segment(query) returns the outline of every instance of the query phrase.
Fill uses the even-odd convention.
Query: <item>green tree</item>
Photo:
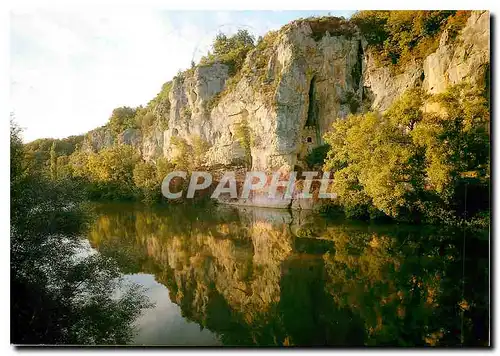
[[[133,170],[136,164],[139,160],[139,157],[132,146],[128,145],[116,145],[104,149],[97,153],[91,154],[88,159],[88,166],[90,178],[98,182],[108,182],[122,184],[125,186],[129,186],[133,181]]]
[[[109,127],[112,129],[115,134],[120,134],[125,130],[129,128],[136,128],[136,117],[135,119],[136,114],[139,109],[135,108],[124,106],[114,109],[110,118],[108,122]]]
[[[156,172],[156,168],[154,164],[150,162],[139,162],[135,167],[133,171],[133,179],[135,184],[142,192],[143,196],[143,200],[148,203],[152,202],[154,199],[154,191],[160,189],[157,178]]]
[[[52,144],[50,154],[50,166],[51,178],[54,180],[58,179],[57,178],[57,168],[58,170],[57,163],[56,143],[55,140]]]
[[[205,161],[206,154],[210,147],[210,144],[205,140],[199,136],[195,135],[194,134],[191,138],[192,143],[193,157],[193,168],[200,168],[206,160]]]
[[[210,146],[208,142],[200,137],[195,135],[190,137],[191,144],[189,144],[187,140],[178,136],[171,137],[171,143],[174,149],[174,155],[172,162],[177,169],[186,170],[191,171],[201,167],[205,160],[205,155]]]
[[[192,166],[192,159],[193,153],[192,148],[185,139],[177,136],[171,137],[171,143],[174,149],[173,157],[172,162],[177,169],[182,170],[189,170]]]
[[[86,152],[80,150],[73,153],[69,158],[69,164],[71,168],[72,174],[73,177],[82,178],[89,178],[90,176],[89,168],[88,163],[89,157],[90,155]]]
[[[470,11],[424,11],[420,10],[392,11],[377,11],[370,10],[356,12],[350,20],[356,24],[370,45],[377,47],[374,53],[378,53],[378,57],[381,61],[401,65],[412,59],[421,60],[431,53],[435,51],[439,44],[440,35],[447,29],[453,39],[465,24],[467,19],[470,15]]]
[[[245,152],[245,163],[247,167],[251,167],[252,165],[251,146],[252,148],[254,138],[252,134],[251,129],[246,119],[245,119],[237,123],[236,123],[234,127],[235,137]]]
[[[166,157],[160,157],[155,161],[156,173],[157,181],[160,186],[167,174],[174,170],[175,167],[174,167],[173,163],[169,161]]]
[[[11,223],[10,236],[11,256],[10,260],[11,342],[18,344],[124,344],[130,341],[135,332],[134,323],[143,308],[151,306],[139,286],[125,283],[116,263],[110,258],[97,254],[90,253],[82,255],[82,237],[89,216],[82,205],[83,199],[82,190],[71,181],[63,179],[52,180],[41,174],[32,174],[23,168],[22,160],[24,156],[19,129],[14,123],[11,127]]]
[[[237,73],[242,67],[245,59],[248,52],[255,47],[255,38],[245,29],[239,29],[237,33],[231,36],[221,33],[218,34],[214,40],[212,46],[212,53],[209,54],[201,59],[201,64],[209,64],[215,62],[221,62],[230,66],[230,74],[233,75]]]
[[[331,147],[323,169],[334,171],[334,187],[339,203],[349,215],[362,216],[378,211],[394,218],[416,218],[435,215],[439,211],[454,212],[460,204],[458,194],[466,176],[475,178],[477,183],[488,184],[489,174],[489,111],[483,91],[466,85],[459,85],[450,88],[447,92],[428,99],[439,105],[440,110],[426,113],[422,110],[427,98],[418,90],[409,90],[387,110],[385,114],[371,113],[350,116],[345,120],[339,120],[333,124],[332,131],[325,135],[325,140]]]

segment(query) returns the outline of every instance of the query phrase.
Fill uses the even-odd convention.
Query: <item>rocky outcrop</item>
[[[195,70],[195,74],[183,80],[176,80],[170,97],[171,107],[169,127],[164,136],[164,153],[168,155],[171,136],[179,135],[188,139],[193,135],[198,135],[212,145],[206,156],[207,164],[229,164],[244,157],[245,151],[241,148],[235,133],[235,124],[247,121],[254,139],[251,149],[253,170],[293,169],[297,165],[302,166],[304,157],[311,148],[323,143],[322,137],[335,119],[363,109],[385,110],[396,99],[408,89],[421,86],[430,93],[442,91],[449,85],[465,80],[477,81],[482,80],[489,65],[489,12],[474,11],[463,30],[454,41],[450,40],[447,31],[443,33],[438,49],[423,61],[408,64],[401,73],[396,73],[389,67],[377,65],[372,52],[358,31],[352,31],[345,35],[332,35],[328,32],[318,40],[314,38],[310,24],[306,21],[289,24],[285,30],[279,32],[272,43],[265,49],[258,48],[248,54],[241,79],[230,88],[223,89],[223,83],[227,81],[227,71],[219,64]],[[217,98],[217,104],[208,108],[203,103],[212,103]],[[265,63],[262,69],[257,65],[263,58]],[[368,102],[368,107],[362,108],[362,102]]]
[[[421,85],[425,74],[421,64],[413,62],[406,67],[403,73],[395,74],[392,68],[385,66],[377,66],[372,50],[366,57],[366,70],[364,74],[364,85],[365,95],[370,98],[371,103],[370,108],[375,110],[384,111],[400,96],[407,90]]]
[[[426,58],[423,64],[423,68],[425,76],[423,83],[423,88],[430,93],[439,93],[445,91],[448,86],[460,83],[465,80],[476,82],[484,82],[485,76],[489,76],[490,45],[489,12],[485,11],[482,12],[474,11],[469,18],[466,26],[456,40],[452,44],[448,31],[445,31],[441,37],[439,47],[437,51]]]
[[[242,69],[233,77],[229,65],[218,63],[200,65],[174,77],[168,97],[154,107],[155,122],[142,132],[130,128],[117,137],[117,142],[135,146],[146,160],[154,160],[160,156],[173,157],[173,137],[183,138],[189,144],[196,138],[208,143],[209,148],[205,156],[206,166],[231,165],[245,161],[250,155],[252,170],[277,171],[290,171],[297,167],[306,168],[305,158],[310,150],[324,143],[323,134],[328,131],[333,121],[352,113],[369,110],[384,111],[409,88],[421,87],[429,93],[438,93],[461,81],[482,82],[489,74],[489,11],[472,11],[466,25],[454,38],[446,30],[442,33],[437,50],[422,60],[410,62],[398,70],[377,64],[374,52],[355,26],[346,21],[332,21],[333,27],[318,29],[318,24],[306,20],[294,21],[275,33],[270,34],[253,50],[248,53]],[[111,145],[116,140],[110,132],[103,128],[89,132],[84,144],[86,150],[95,151]],[[248,125],[249,137],[240,137],[237,127],[243,123]],[[251,142],[250,151],[242,144],[244,140]],[[290,207],[290,201],[276,203]]]
[[[169,96],[170,104],[169,127],[164,133],[164,145],[163,149],[164,155],[168,156],[172,153],[171,140],[173,136],[179,136],[185,139],[190,143],[193,137],[197,136],[206,141],[213,144],[218,131],[213,129],[213,121],[210,114],[211,99],[223,90],[225,83],[229,76],[229,69],[227,65],[216,63],[209,66],[199,66],[193,71],[183,75],[177,76],[173,81],[172,89]]]
[[[427,92],[433,94],[443,92],[451,85],[457,84],[463,81],[468,81],[472,83],[484,83],[485,78],[489,75],[490,50],[489,43],[490,38],[489,17],[489,11],[472,11],[466,25],[454,40],[446,29],[441,36],[439,46],[436,51],[428,56],[421,62],[413,62],[404,67],[403,73],[394,73],[389,67],[381,67],[376,64],[373,53],[369,50],[365,59],[366,64],[363,79],[366,94],[372,97],[371,109],[383,111],[390,107],[391,103],[408,89],[420,86]]]
[[[92,152],[97,152],[105,148],[109,147],[113,145],[115,141],[115,136],[108,127],[100,127],[89,132],[85,135],[84,140],[82,146],[82,150],[89,153]]]
[[[142,142],[142,135],[141,131],[137,129],[129,128],[124,131],[119,135],[118,136],[118,142],[119,144],[123,144],[130,145],[136,147],[140,147]]]
[[[169,129],[165,133],[165,151],[167,155],[172,136],[180,135],[188,139],[190,135],[198,135],[212,145],[207,155],[207,163],[212,164],[229,164],[244,157],[245,153],[236,137],[235,128],[240,121],[248,122],[253,140],[251,151],[253,170],[271,170],[279,168],[293,169],[307,150],[307,138],[303,134],[309,119],[309,126],[315,128],[314,142],[322,144],[322,135],[337,117],[343,117],[353,111],[354,102],[360,102],[362,93],[361,77],[364,42],[358,33],[348,36],[324,36],[318,41],[312,38],[312,30],[306,21],[292,26],[278,36],[270,46],[263,50],[257,48],[249,54],[242,70],[244,74],[231,90],[225,90],[221,99],[208,113],[202,103],[211,101],[223,88],[218,84],[226,80],[227,72],[221,69],[221,65],[215,65],[203,75],[197,71],[192,77],[174,81],[171,97],[172,109],[170,115]],[[212,86],[214,90],[195,90],[195,83]],[[264,56],[264,68],[257,68],[255,62],[262,61]]]
[[[142,154],[143,158],[147,161],[154,160],[159,157],[163,156],[164,138],[164,131],[156,124],[152,129],[148,130],[143,133],[142,144]]]

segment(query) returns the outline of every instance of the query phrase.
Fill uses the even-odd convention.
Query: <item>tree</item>
[[[55,140],[52,144],[50,154],[50,166],[51,178],[54,180],[58,179],[57,178],[57,158],[56,147],[56,143]]]
[[[133,173],[133,179],[136,186],[142,190],[143,196],[144,201],[148,203],[152,202],[154,198],[154,191],[156,190],[160,191],[160,187],[158,183],[156,172],[156,168],[153,163],[149,162],[139,162],[135,167]]]
[[[352,21],[356,24],[370,45],[378,47],[376,52],[382,61],[394,64],[403,64],[412,59],[421,60],[434,51],[439,44],[439,39],[444,30],[448,30],[452,40],[456,37],[457,33],[464,27],[466,20],[470,15],[470,11],[405,11],[377,11],[370,10],[356,12],[352,17]]]
[[[139,157],[132,146],[128,145],[116,145],[104,149],[97,153],[91,154],[88,159],[88,166],[90,177],[95,181],[100,182],[117,183],[126,186],[130,186],[133,181],[133,170],[136,164],[139,160]]]
[[[81,254],[83,243],[82,238],[88,215],[82,205],[83,199],[82,191],[69,180],[62,179],[52,180],[41,174],[32,175],[22,168],[23,149],[18,128],[14,123],[11,127],[11,217],[10,241],[11,251],[10,267],[11,295],[11,342],[19,344],[123,344],[129,342],[134,334],[134,323],[142,309],[151,306],[138,285],[124,283],[116,263],[110,258],[97,254]],[[115,294],[119,289],[120,295]]]
[[[237,73],[242,67],[245,59],[248,52],[255,47],[255,38],[245,29],[239,29],[237,33],[229,37],[225,34],[221,33],[217,34],[212,45],[212,53],[209,52],[207,56],[202,58],[201,62],[204,64],[211,63],[218,61],[229,65],[230,69],[230,74],[233,75]]]
[[[194,134],[191,138],[192,143],[193,157],[193,168],[200,168],[203,164],[205,162],[205,158],[206,154],[210,147],[210,144],[199,136],[195,135]]]
[[[89,165],[88,167],[89,153],[79,150],[72,154],[69,158],[69,164],[71,167],[73,177],[84,178],[89,178],[90,176]]]
[[[177,136],[171,137],[171,143],[174,149],[172,161],[177,170],[189,170],[192,165],[192,159],[191,161],[193,155],[192,151],[192,147],[188,144],[186,140]]]
[[[135,116],[139,108],[133,108],[124,106],[114,109],[110,118],[108,122],[109,127],[112,129],[115,134],[121,134],[125,129],[132,128],[136,128],[136,121]]]
[[[158,184],[159,184],[160,186],[167,174],[174,170],[174,165],[165,157],[161,157],[156,160],[155,164],[156,170],[156,176]]]
[[[235,137],[245,152],[245,162],[247,167],[251,167],[252,163],[251,148],[253,144],[253,139],[252,133],[247,120],[245,119],[235,124],[234,130],[235,134]]]
[[[210,146],[208,142],[198,136],[194,135],[191,138],[191,145],[183,138],[176,136],[172,137],[171,142],[174,149],[174,155],[172,162],[177,169],[190,171],[201,167],[204,161],[205,155]]]
[[[349,215],[366,216],[372,208],[390,217],[416,219],[423,215],[429,217],[439,211],[453,212],[460,206],[458,193],[465,176],[472,176],[485,184],[489,178],[489,112],[486,99],[482,90],[465,85],[452,86],[447,92],[428,99],[437,103],[442,109],[438,112],[423,112],[426,97],[418,90],[409,90],[387,110],[385,114],[371,113],[350,116],[345,120],[338,120],[333,124],[332,131],[325,135],[325,140],[331,147],[323,169],[334,171],[334,187],[339,203]]]

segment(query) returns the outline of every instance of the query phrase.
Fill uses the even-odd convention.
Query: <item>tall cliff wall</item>
[[[322,137],[336,118],[342,118],[351,113],[372,110],[384,111],[402,94],[410,88],[421,87],[429,93],[442,92],[450,85],[466,80],[476,83],[483,83],[489,74],[489,11],[473,11],[463,28],[453,40],[446,29],[442,34],[437,50],[422,60],[410,62],[397,71],[389,66],[381,66],[376,59],[376,49],[370,47],[356,26],[348,21],[339,20],[335,28],[318,31],[314,24],[304,20],[294,21],[275,33],[269,34],[247,56],[242,69],[234,76],[227,65],[220,63],[201,65],[174,78],[169,96],[154,107],[155,122],[146,130],[129,129],[115,136],[105,127],[87,133],[83,149],[97,151],[116,142],[130,144],[137,148],[146,160],[154,160],[163,155],[169,157],[175,154],[171,140],[176,135],[189,143],[198,136],[211,146],[205,158],[208,165],[229,165],[242,161],[247,153],[236,131],[238,124],[245,121],[248,125],[252,140],[250,151],[252,169],[259,170],[293,169],[297,166],[305,166],[304,159],[309,150],[323,143]]]

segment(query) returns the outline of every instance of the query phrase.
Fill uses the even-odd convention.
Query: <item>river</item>
[[[101,253],[116,258],[126,278],[144,286],[155,307],[145,311],[137,321],[137,334],[132,343],[139,345],[183,345],[338,346],[486,346],[489,339],[489,243],[487,231],[466,232],[439,227],[353,222],[338,218],[327,218],[308,212],[206,205],[202,207],[180,206],[153,208],[130,204],[101,204],[96,207],[97,216],[88,233],[89,244]]]

